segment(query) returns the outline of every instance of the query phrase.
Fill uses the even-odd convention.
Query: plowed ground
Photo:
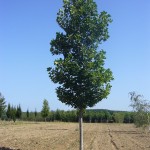
[[[10,150],[14,149],[27,150],[79,150],[79,136],[78,123],[40,123],[22,122],[12,123],[4,122],[0,122],[0,150]],[[110,124],[86,123],[83,125],[84,131],[84,150],[150,150],[150,133],[145,133],[140,129],[135,128],[133,124]]]

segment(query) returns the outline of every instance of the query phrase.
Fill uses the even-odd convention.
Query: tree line
[[[16,121],[17,118],[17,120],[28,121],[38,121],[57,122],[78,122],[78,113],[80,113],[76,110],[70,110],[66,111],[57,109],[56,111],[49,111],[48,115],[45,118],[42,114],[42,110],[41,112],[33,111],[30,112],[28,109],[26,112],[21,112],[21,116],[17,116],[18,109],[14,110],[16,111],[11,111],[10,118],[8,115],[8,111],[6,111],[6,116],[2,118],[9,121],[11,120]],[[92,109],[94,110],[85,110],[85,112],[83,114],[83,119],[85,123],[133,123],[134,121],[134,113],[132,112],[122,112],[118,111],[102,110],[96,110]]]
[[[96,110],[92,109],[94,110],[85,110],[83,114],[83,119],[85,123],[133,123],[134,119],[133,116],[134,116],[133,112],[122,112],[118,111],[102,110]],[[31,112],[29,113],[29,117],[27,117],[27,112],[23,112],[22,120],[35,121],[41,121],[62,122],[78,122],[79,120],[78,116],[79,111],[77,110],[70,110],[66,111],[57,109],[56,111],[50,111],[46,117],[44,117],[42,116],[42,112]]]
[[[134,92],[130,92],[131,100],[131,105],[129,106],[133,107],[133,111],[132,112],[126,111],[115,111],[103,109],[88,109],[84,110],[83,117],[84,122],[87,123],[133,123],[138,127],[142,126],[149,125],[150,121],[150,113],[149,108],[150,110],[150,105],[148,101],[144,100],[142,95],[137,94]],[[29,121],[48,121],[55,122],[53,121],[66,122],[78,122],[79,120],[79,111],[77,110],[70,110],[66,111],[57,109],[56,111],[50,111],[49,102],[45,99],[43,100],[43,104],[42,109],[39,113],[35,108],[35,111],[29,111],[29,109],[28,108],[26,112],[23,112],[20,104],[16,106],[12,106],[9,102],[7,106],[6,103],[4,96],[0,93],[0,118],[3,120],[11,121],[12,119],[15,123],[16,120]]]
[[[12,120],[15,122],[16,120],[31,121],[53,121],[72,122],[78,122],[79,111],[77,110],[72,110],[66,111],[57,109],[56,111],[50,111],[50,109],[48,101],[45,99],[43,100],[43,104],[42,109],[40,112],[34,111],[30,112],[28,108],[26,112],[22,112],[22,109],[20,103],[17,107],[12,105],[9,102],[7,106],[5,100],[5,99],[2,95],[0,92],[0,117],[3,121],[4,119],[8,121]],[[84,122],[97,123],[113,122],[120,123],[133,123],[133,113],[131,112],[124,112],[105,110],[98,110],[100,109],[94,110],[95,109],[91,110],[84,110],[83,117]]]

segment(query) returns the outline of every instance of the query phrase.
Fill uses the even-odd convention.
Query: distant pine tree
[[[3,97],[1,93],[0,94],[0,119],[5,111],[6,106],[5,102],[6,104],[5,99],[4,97]]]
[[[11,117],[15,123],[16,120],[16,108],[17,107],[13,106],[11,108]]]
[[[11,115],[12,117],[11,112],[11,106],[9,102],[8,104],[6,114],[8,119],[11,119]]]
[[[29,111],[29,110],[27,108],[26,117],[29,118],[29,114],[30,116]]]
[[[19,103],[19,106],[17,106],[16,114],[16,118],[21,119],[22,113],[21,107]]]

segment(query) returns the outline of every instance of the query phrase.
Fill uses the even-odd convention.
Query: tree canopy
[[[103,50],[97,51],[98,45],[107,40],[109,36],[108,33],[108,24],[112,21],[110,15],[104,11],[99,14],[97,10],[97,4],[92,0],[63,0],[64,4],[62,9],[60,9],[57,15],[57,21],[59,25],[64,31],[63,33],[57,32],[56,34],[56,38],[52,40],[50,44],[51,46],[50,50],[53,55],[60,55],[60,58],[55,60],[54,64],[55,68],[49,67],[48,70],[49,76],[54,83],[59,83],[60,86],[55,90],[60,101],[75,108],[83,109],[94,106],[98,102],[107,97],[110,92],[111,87],[110,82],[113,78],[112,73],[110,69],[105,69],[104,66],[105,62],[103,61],[106,59],[105,54],[106,52]]]

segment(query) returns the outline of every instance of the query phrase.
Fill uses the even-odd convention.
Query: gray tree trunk
[[[80,150],[83,150],[83,124],[82,126],[83,120],[83,112],[81,108],[79,111],[79,124],[80,138]]]

